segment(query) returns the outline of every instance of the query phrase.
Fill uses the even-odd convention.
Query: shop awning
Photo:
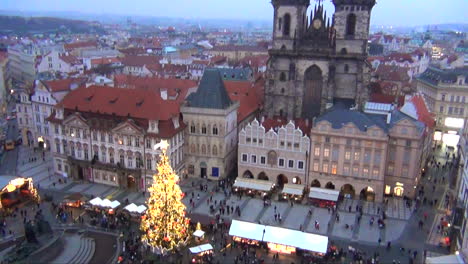
[[[268,226],[236,220],[232,220],[231,227],[228,235],[249,239],[273,243],[288,246],[299,248],[310,251],[320,253],[326,253],[328,246],[328,237],[299,231],[295,230],[272,226]]]
[[[448,255],[436,257],[427,257],[426,259],[426,263],[429,264],[465,264],[465,263],[461,257],[462,256],[455,254],[451,254],[453,255]]]
[[[257,190],[261,191],[268,192],[274,187],[274,183],[269,181],[244,178],[237,177],[233,186],[234,187],[249,189]]]
[[[260,241],[262,241],[263,237],[263,230],[264,232],[266,226],[253,223],[242,221],[236,220],[232,220],[229,232],[229,235],[234,236]]]
[[[213,250],[213,248],[211,244],[202,244],[204,245],[200,245],[195,247],[189,248],[190,252],[194,254],[196,254],[207,251],[212,250]]]
[[[297,195],[303,195],[304,191],[304,185],[294,184],[284,184],[284,186],[282,192],[282,193],[286,194]]]
[[[299,231],[295,230],[278,227],[270,226],[266,226],[266,230],[265,235],[263,241],[288,246],[299,248],[310,251],[320,253],[326,253],[328,246],[328,237]]]
[[[332,201],[338,201],[339,193],[339,191],[328,189],[319,188],[315,187],[311,187],[310,189],[309,198],[325,200]]]

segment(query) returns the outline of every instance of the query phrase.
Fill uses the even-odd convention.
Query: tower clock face
[[[315,29],[319,29],[321,27],[322,23],[323,22],[319,19],[315,19],[313,22],[313,26]]]

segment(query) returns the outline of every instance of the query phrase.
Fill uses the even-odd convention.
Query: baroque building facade
[[[273,44],[269,52],[270,58],[267,65],[267,81],[265,89],[265,112],[271,116],[284,116],[290,119],[299,117],[311,119],[320,114],[337,99],[345,99],[356,104],[360,105],[367,100],[368,96],[369,67],[366,63],[367,53],[367,45],[371,12],[376,0],[333,0],[335,7],[335,13],[330,21],[320,3],[311,12],[310,16],[307,15],[310,0],[273,0],[274,14]]]

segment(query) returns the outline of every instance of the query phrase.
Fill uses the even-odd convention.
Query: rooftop
[[[187,99],[187,106],[191,107],[202,108],[221,109],[225,109],[232,105],[232,101],[229,97],[220,73],[217,69],[206,69],[202,78],[199,86],[196,92],[189,95]]]

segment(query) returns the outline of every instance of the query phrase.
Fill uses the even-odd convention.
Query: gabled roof
[[[274,116],[276,117],[270,118],[265,118],[261,124],[265,129],[266,133],[267,132],[271,129],[276,130],[276,128],[279,128],[283,126],[286,126],[291,120],[289,121],[284,117]],[[295,126],[296,129],[300,129],[304,135],[310,135],[310,131],[312,127],[312,122],[306,120],[301,118],[297,118],[293,120],[292,120]]]
[[[224,81],[225,87],[229,94],[230,99],[233,101],[238,101],[240,104],[237,117],[238,121],[239,122],[243,121],[246,117],[250,115],[256,111],[260,109],[263,101],[258,92],[259,86],[263,85],[263,81],[258,81],[254,83],[249,81]]]
[[[433,113],[430,113],[427,106],[423,96],[419,94],[415,94],[414,96],[410,97],[400,109],[400,111],[422,122],[428,127],[433,128],[435,125],[435,117]]]
[[[206,69],[202,78],[199,86],[196,92],[189,95],[188,100],[188,106],[191,107],[205,108],[218,109],[225,109],[232,105],[232,102],[228,95],[219,71],[216,69]]]
[[[79,48],[92,47],[97,47],[97,42],[95,41],[87,41],[85,42],[78,42],[66,44],[64,44],[64,49],[68,51]]]
[[[327,112],[320,116],[316,118],[315,123],[326,121],[330,123],[333,129],[340,129],[344,126],[349,123],[353,123],[358,129],[364,132],[371,127],[376,126],[387,132],[388,130],[386,123],[384,118],[380,115],[369,114],[354,110],[350,110],[339,105],[336,105]]]
[[[140,56],[130,55],[126,55],[122,60],[122,64],[126,66],[130,66],[143,67],[144,65],[159,64],[159,60],[162,58],[158,56]]]
[[[70,78],[68,79],[56,80],[44,81],[40,81],[52,92],[58,92],[69,91],[72,89],[72,85],[75,84],[77,88],[78,87],[86,82],[86,78]]]
[[[59,58],[63,61],[69,64],[74,65],[80,64],[82,63],[81,60],[76,57],[72,55],[61,55],[63,54],[59,55]]]
[[[446,69],[444,70],[433,67],[428,67],[427,70],[418,76],[418,79],[429,83],[434,85],[438,85],[439,82],[448,84],[452,84],[457,82],[457,77],[461,75],[466,77],[465,84],[467,84],[468,82],[468,67],[452,69]]]
[[[376,73],[382,81],[383,80],[406,82],[410,80],[410,78],[408,74],[409,68],[396,66],[380,64],[377,69]]]
[[[88,88],[82,87],[72,91],[66,95],[59,105],[67,109],[76,111],[97,113],[110,115],[115,114],[116,116],[125,117],[129,116],[134,118],[138,118],[150,120],[168,120],[180,113],[179,104],[177,101],[169,100],[163,100],[157,92],[139,89],[125,89],[102,86],[89,86]]]

